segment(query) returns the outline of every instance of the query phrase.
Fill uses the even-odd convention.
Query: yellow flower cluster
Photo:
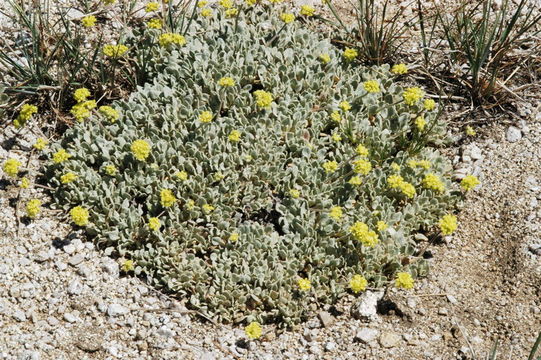
[[[296,199],[300,197],[300,191],[296,189],[290,189],[289,194],[292,198]]]
[[[88,210],[80,206],[76,206],[70,210],[70,215],[72,220],[76,225],[81,226],[86,226],[89,222],[89,214]]]
[[[282,13],[280,16],[280,18],[283,22],[287,24],[292,22],[296,19],[295,18],[294,14],[290,13]]]
[[[81,122],[86,118],[90,117],[92,111],[96,106],[96,102],[93,100],[86,100],[91,95],[89,90],[85,88],[80,88],[75,90],[73,94],[73,98],[77,101],[77,104],[73,106],[70,112],[76,119],[77,121]]]
[[[442,194],[445,190],[445,185],[440,178],[440,177],[435,174],[431,173],[427,174],[426,174],[422,181],[422,183],[423,187],[429,189],[434,190]]]
[[[208,214],[215,210],[215,207],[209,204],[204,204],[202,207],[203,211],[207,214]]]
[[[273,101],[273,95],[269,92],[267,92],[263,90],[257,90],[253,92],[256,100],[256,103],[259,108],[270,108],[271,105]]]
[[[365,81],[363,84],[364,89],[369,93],[376,93],[380,92],[380,86],[378,81],[374,80],[368,80],[370,81]]]
[[[91,28],[91,27],[95,26],[95,25],[97,21],[96,17],[92,15],[90,15],[82,18],[81,21],[82,25],[87,28]]]
[[[326,172],[327,173],[334,173],[338,168],[338,163],[335,161],[328,161],[324,163],[323,164],[322,166]]]
[[[148,225],[147,223],[149,229],[153,231],[159,231],[161,224],[160,220],[156,217],[151,217],[150,219],[149,217]]]
[[[368,149],[363,145],[361,144],[359,144],[356,149],[357,154],[360,156],[364,157],[368,157],[369,153]]]
[[[229,18],[233,17],[237,15],[238,15],[238,9],[236,8],[230,8],[232,9],[227,9],[225,12],[226,17]]]
[[[109,57],[114,59],[119,58],[126,54],[129,50],[128,47],[122,44],[115,45],[111,44],[108,44],[104,46],[102,51],[105,56]]]
[[[100,107],[99,107],[98,111],[103,115],[112,123],[116,122],[118,120],[119,116],[119,112],[113,108],[109,106],[102,106]]]
[[[39,137],[33,145],[34,148],[41,151],[42,149],[43,151],[48,144],[48,140],[45,139],[45,138]]]
[[[349,184],[354,186],[358,186],[362,184],[362,179],[358,176],[352,176],[348,182]]]
[[[425,110],[430,111],[435,109],[436,104],[434,100],[430,99],[425,99],[423,103],[423,106]]]
[[[335,206],[330,209],[329,216],[336,221],[340,220],[343,216],[343,211],[341,207],[339,206]]]
[[[38,109],[35,105],[26,104],[22,105],[22,106],[17,118],[13,121],[14,126],[17,128],[23,127],[26,123],[32,116],[33,114],[37,113]]]
[[[158,42],[161,47],[167,47],[173,45],[177,45],[182,46],[186,44],[186,40],[184,36],[180,34],[174,33],[164,33],[159,36]]]
[[[202,8],[206,6],[208,3],[209,2],[205,0],[201,0],[197,2],[197,6],[198,8]]]
[[[349,229],[355,239],[361,242],[364,246],[373,247],[379,242],[378,236],[375,231],[369,229],[368,225],[362,222],[357,221]]]
[[[160,192],[160,202],[163,207],[171,207],[176,201],[177,200],[171,190],[167,189],[162,189]]]
[[[339,112],[337,111],[333,111],[330,116],[333,121],[337,123],[340,123],[341,121],[341,116]]]
[[[132,153],[137,160],[144,161],[147,159],[150,154],[151,150],[151,146],[148,142],[144,140],[139,139],[134,141],[133,141],[130,148]]]
[[[116,174],[117,170],[117,168],[113,165],[109,164],[111,165],[106,165],[104,168],[107,175],[114,176]]]
[[[207,17],[211,17],[213,13],[212,14],[212,10],[208,8],[203,8],[205,9],[202,9],[200,13],[202,15],[200,16]]]
[[[405,90],[403,94],[403,98],[406,104],[410,106],[417,104],[417,103],[424,95],[424,93],[420,88],[416,87],[410,87]]]
[[[426,160],[412,160],[414,159],[407,161],[407,165],[411,168],[413,168],[420,167],[426,169],[424,170],[431,168],[431,164],[430,161]]]
[[[30,218],[35,218],[39,213],[41,209],[42,202],[38,199],[33,199],[27,202],[26,208],[27,216]]]
[[[234,242],[238,241],[239,237],[239,234],[236,232],[232,232],[234,233],[231,233],[229,237],[229,241]]]
[[[357,50],[350,48],[346,48],[343,53],[343,57],[348,61],[353,61],[358,55],[358,54]]]
[[[239,142],[241,138],[241,132],[237,130],[232,130],[228,137],[228,139],[232,142]]]
[[[480,182],[476,176],[472,175],[465,176],[462,180],[460,185],[463,190],[467,191],[471,190],[481,183]]]
[[[54,163],[59,164],[63,162],[68,160],[71,156],[69,153],[67,153],[65,149],[61,149],[54,153],[52,159]]]
[[[330,56],[329,55],[325,53],[326,54],[323,54],[319,55],[319,59],[322,63],[326,64],[330,62],[331,60]]]
[[[426,123],[426,121],[422,115],[420,116],[418,116],[415,120],[415,125],[418,131],[421,132],[425,129]]]
[[[86,100],[91,94],[89,90],[85,88],[80,88],[76,90],[75,90],[73,94],[73,98],[78,102],[82,102]]]
[[[391,69],[391,72],[398,75],[402,75],[407,73],[408,72],[408,68],[405,64],[401,63],[402,64],[398,64],[394,65]]]
[[[379,232],[385,231],[388,227],[388,224],[381,220],[377,222],[376,227]]]
[[[223,77],[218,80],[218,85],[224,87],[230,87],[235,86],[235,81],[233,78],[229,77]]]
[[[316,9],[309,5],[302,5],[301,8],[300,13],[301,15],[309,17],[314,15]]]
[[[219,5],[226,9],[228,9],[232,7],[233,5],[233,1],[231,0],[221,0],[217,3],[219,3]]]
[[[252,322],[247,326],[245,328],[245,332],[248,338],[253,339],[258,339],[262,334],[262,329],[259,323],[257,322]]]
[[[212,112],[208,111],[204,111],[199,115],[198,120],[203,123],[207,123],[212,121],[213,116]]]
[[[162,29],[163,25],[163,24],[162,20],[157,18],[152,18],[154,19],[150,19],[147,23],[147,27],[153,29]]]
[[[5,173],[12,177],[16,177],[19,171],[19,167],[22,165],[20,161],[16,159],[12,158],[10,158],[4,163],[3,170]]]
[[[415,188],[412,184],[405,181],[402,176],[398,175],[394,174],[396,175],[390,175],[387,180],[387,183],[390,188],[394,189],[398,189],[405,195],[410,198],[412,198],[415,196],[416,192]]]
[[[414,285],[414,281],[410,274],[405,272],[399,272],[395,281],[395,286],[398,288],[409,289],[413,289]]]
[[[185,171],[180,171],[175,174],[176,178],[180,180],[185,181],[188,179],[188,173]]]
[[[448,214],[442,217],[439,222],[439,226],[442,234],[444,235],[448,235],[452,234],[456,230],[458,226],[457,224],[457,220],[456,216]]]
[[[351,106],[348,101],[344,101],[346,100],[339,102],[339,108],[345,112],[351,110]]]
[[[122,263],[121,270],[126,273],[127,273],[134,270],[134,262],[131,260],[126,260]]]
[[[367,280],[361,275],[357,274],[350,279],[349,286],[351,290],[355,293],[366,290],[368,284]]]
[[[27,179],[29,178],[23,177],[20,182],[19,187],[23,189],[25,189],[29,188],[30,184],[30,181]]]
[[[353,171],[358,174],[366,175],[371,171],[372,167],[371,162],[365,159],[357,159],[352,162],[353,166]]]
[[[311,283],[309,279],[301,278],[297,281],[299,289],[302,291],[306,291],[310,290],[311,286]]]
[[[465,131],[466,135],[470,136],[474,136],[476,135],[476,131],[470,126],[468,126],[470,125],[466,126]]]
[[[157,11],[159,8],[159,4],[156,2],[150,2],[146,4],[145,9],[145,10],[147,13]]]
[[[60,180],[62,184],[67,184],[72,182],[76,180],[78,176],[75,174],[71,172],[68,172],[60,177]]]

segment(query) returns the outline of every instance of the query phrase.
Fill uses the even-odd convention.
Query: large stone
[[[394,347],[400,342],[401,338],[399,335],[393,332],[383,332],[380,337],[379,340],[381,346],[385,348],[390,348]]]
[[[360,329],[359,329],[356,334],[354,340],[362,343],[367,344],[371,342],[376,339],[379,333],[378,329],[373,329],[365,327]]]
[[[507,141],[512,142],[512,143],[521,140],[522,136],[522,134],[521,130],[516,127],[512,126],[510,126],[507,131],[506,133],[506,137]]]
[[[367,291],[360,296],[356,302],[352,305],[351,310],[351,315],[356,319],[368,322],[377,320],[378,317],[377,312],[377,306],[378,302],[383,296],[383,291]]]
[[[127,314],[129,311],[129,309],[119,304],[115,304],[117,303],[113,304],[110,304],[107,309],[107,314],[111,317],[113,317]]]

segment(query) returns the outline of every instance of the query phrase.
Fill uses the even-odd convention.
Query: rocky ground
[[[349,297],[332,307],[324,307],[308,321],[292,331],[279,332],[267,327],[261,340],[248,343],[242,328],[216,324],[185,308],[183,304],[149,287],[141,280],[122,273],[116,260],[108,257],[106,249],[97,249],[80,234],[68,226],[63,213],[49,209],[47,191],[36,186],[21,191],[4,177],[0,179],[0,359],[372,359],[483,359],[497,340],[501,359],[526,359],[541,326],[541,107],[526,108],[517,115],[522,121],[505,124],[493,122],[479,130],[476,138],[458,138],[453,147],[444,150],[454,160],[456,177],[472,172],[480,177],[482,185],[468,195],[459,217],[460,226],[456,234],[428,247],[427,253],[432,271],[428,277],[418,280],[413,291],[368,292],[357,298]],[[0,164],[8,157],[16,157],[31,170],[39,169],[41,160],[28,150],[41,132],[36,125],[17,132],[10,126],[0,129]],[[45,204],[43,213],[31,223],[24,218],[24,205],[29,198],[41,198]]]

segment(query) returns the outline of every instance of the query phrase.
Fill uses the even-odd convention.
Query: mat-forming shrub
[[[441,143],[445,135],[432,101],[426,101],[421,89],[405,89],[395,82],[388,66],[366,68],[352,64],[327,40],[302,27],[299,21],[284,23],[279,16],[287,9],[256,6],[232,17],[225,14],[225,9],[215,9],[211,17],[201,17],[190,32],[184,36],[157,49],[153,58],[159,73],[153,81],[131,95],[129,99],[112,105],[121,115],[113,122],[99,112],[67,131],[61,142],[51,149],[52,160],[46,169],[52,185],[57,187],[54,199],[98,242],[133,262],[136,274],[143,274],[154,284],[189,299],[189,305],[221,321],[298,323],[315,303],[331,303],[351,290],[356,293],[368,287],[394,286],[411,287],[414,278],[427,272],[426,262],[415,256],[414,233],[435,227],[458,198],[449,179],[450,165],[431,145]],[[61,177],[68,172],[78,175],[75,180],[62,184]]]

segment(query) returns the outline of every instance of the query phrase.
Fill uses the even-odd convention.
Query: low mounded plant
[[[156,34],[152,57],[157,74],[153,81],[132,94],[129,99],[111,105],[115,112],[89,109],[92,114],[67,131],[59,143],[52,146],[46,172],[50,184],[55,187],[54,200],[100,244],[130,261],[126,268],[145,275],[151,283],[189,299],[189,305],[216,319],[230,322],[273,321],[288,325],[302,320],[314,303],[331,303],[348,292],[391,284],[410,289],[413,278],[427,274],[427,265],[417,250],[413,235],[440,227],[444,235],[456,230],[456,218],[448,214],[459,198],[450,180],[451,165],[434,147],[444,142],[444,128],[438,120],[437,107],[419,88],[402,88],[387,65],[371,68],[354,66],[347,56],[321,37],[280,14],[287,12],[284,8],[258,5],[234,13],[225,1],[220,8],[201,8],[205,15],[194,22],[185,37],[178,34]],[[83,110],[88,96],[79,103]]]

